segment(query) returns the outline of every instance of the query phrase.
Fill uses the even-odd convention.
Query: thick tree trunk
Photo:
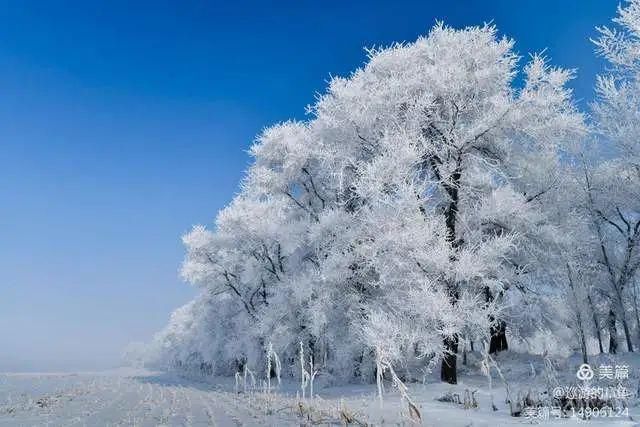
[[[609,354],[616,354],[618,346],[617,337],[616,320],[616,316],[612,308],[611,310],[610,308],[608,320],[609,342]]]
[[[634,351],[630,331],[626,317],[624,313],[622,313],[622,317],[621,322],[623,326],[623,330],[625,334],[626,343],[627,345],[627,349],[630,353]]]
[[[619,310],[618,314],[620,318],[620,321],[623,327],[627,348],[629,352],[634,352],[630,330],[627,320],[622,293],[622,286],[618,285],[616,289],[617,299],[617,307]]]
[[[583,363],[588,364],[588,359],[586,341],[584,326],[580,310],[577,310],[577,325],[579,338],[581,347],[581,351],[583,360]]]
[[[490,330],[491,336],[490,340],[489,353],[492,354],[502,351],[508,350],[508,345],[506,335],[506,322],[499,320],[496,325],[491,327]]]
[[[594,304],[590,294],[588,294],[587,297],[588,301],[592,314],[592,318],[596,335],[598,342],[600,355],[604,353],[602,338],[602,336]]]
[[[588,359],[584,324],[582,314],[580,307],[578,294],[576,290],[576,286],[573,279],[573,273],[569,263],[566,264],[567,270],[567,275],[569,283],[569,286],[572,292],[573,297],[575,301],[575,306],[576,324],[578,332],[581,348],[583,363],[588,364]]]
[[[597,321],[596,315],[594,312],[593,319],[594,317],[594,322],[599,349],[599,353],[602,354],[604,353],[603,343],[602,338],[602,334]]]
[[[633,347],[630,330],[627,320],[627,316],[625,310],[623,292],[624,287],[624,283],[621,278],[617,283],[614,283],[614,288],[616,292],[617,300],[617,308],[619,309],[618,316],[619,314],[621,324],[622,324],[628,351],[633,352]]]
[[[441,366],[441,380],[450,384],[457,384],[457,363],[458,341],[458,336],[454,335],[453,337],[445,337],[443,341],[445,351]]]
[[[462,363],[465,367],[467,364],[467,351],[466,342],[463,340],[464,345],[463,343],[462,358]]]
[[[489,316],[489,320],[492,326],[490,326],[490,334],[489,353],[494,354],[508,349],[508,345],[506,335],[506,322],[502,320],[496,320],[493,316]],[[485,299],[488,305],[495,298],[487,286],[484,290],[485,294]]]
[[[441,161],[431,157],[431,165],[436,178],[441,181],[441,184],[450,198],[449,203],[444,213],[447,232],[446,238],[452,249],[452,252],[450,257],[452,262],[456,261],[457,257],[456,253],[461,243],[457,238],[456,231],[458,210],[459,206],[459,186],[462,174],[461,164],[462,158],[458,155],[455,168],[449,177],[451,181],[442,180],[439,168]],[[441,366],[441,380],[453,384],[457,384],[457,357],[459,336],[455,335],[452,337],[443,337],[443,342],[445,351]],[[448,288],[451,304],[456,305],[459,298],[458,283],[449,283]]]
[[[637,285],[633,283],[632,287],[633,293],[634,309],[638,339],[640,339],[640,314],[638,306],[638,298]]]
[[[356,357],[353,375],[355,379],[356,378],[360,378],[362,375],[362,366],[364,359],[365,354],[364,353],[364,349],[360,355]]]
[[[588,364],[588,358],[586,342],[585,334],[583,330],[581,324],[580,326],[579,334],[580,336],[581,351],[582,355],[583,363]]]

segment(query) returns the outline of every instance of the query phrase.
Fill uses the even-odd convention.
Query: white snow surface
[[[412,426],[417,424],[409,419],[406,404],[388,383],[382,408],[376,394],[375,384],[369,384],[319,388],[316,397],[303,400],[297,396],[297,384],[287,381],[269,394],[261,390],[237,394],[233,378],[186,378],[180,375],[139,369],[123,368],[102,372],[62,373],[0,373],[0,426],[258,426],[345,425],[345,416],[353,420],[352,425],[370,425]],[[409,393],[422,414],[422,426],[458,426],[577,425],[585,422],[572,418],[532,421],[525,418],[511,417],[506,403],[504,386],[497,377],[493,382],[494,401],[499,410],[492,411],[487,380],[471,366],[461,369],[460,384],[453,386],[438,382],[435,377],[428,378],[426,384],[409,384]],[[525,360],[518,355],[504,355],[499,363],[513,391],[539,390],[541,373],[533,377],[532,371],[541,372],[542,359]],[[629,417],[591,418],[587,423],[602,426],[640,426],[640,409],[634,396],[629,403]],[[466,410],[462,405],[437,401],[438,397],[450,392],[463,396],[466,389],[475,390],[479,408]],[[572,381],[574,365],[579,364],[579,360],[570,359],[559,365],[562,380],[568,385]],[[635,357],[630,363],[631,369],[629,384],[635,396],[638,379]]]

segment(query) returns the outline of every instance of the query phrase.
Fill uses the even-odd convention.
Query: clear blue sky
[[[124,344],[147,339],[165,324],[171,311],[193,297],[195,291],[177,277],[183,251],[179,237],[195,223],[211,224],[217,211],[231,199],[250,160],[245,151],[261,128],[290,117],[304,118],[304,107],[324,88],[329,75],[345,75],[364,62],[363,47],[412,40],[429,29],[438,18],[455,27],[494,21],[503,33],[515,38],[520,54],[546,49],[555,64],[578,69],[579,76],[573,85],[582,106],[592,99],[592,82],[603,63],[594,57],[588,37],[594,37],[594,26],[608,23],[618,3],[611,0],[447,1],[294,1],[285,2],[203,1],[106,2],[5,1],[0,8],[0,280],[0,370],[101,368],[116,364]]]

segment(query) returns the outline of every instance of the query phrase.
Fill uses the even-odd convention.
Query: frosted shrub
[[[281,383],[281,364],[277,354],[273,349],[272,343],[269,343],[267,348],[266,357],[266,364],[267,362],[266,371],[266,379],[267,393],[270,393],[271,389],[271,373],[274,371],[277,379],[278,387]]]
[[[300,365],[301,369],[301,385],[302,399],[305,399],[306,391],[307,386],[309,386],[309,397],[313,400],[313,385],[316,374],[317,375],[318,371],[314,369],[313,355],[310,354],[309,357],[308,366],[309,370],[305,369],[304,348],[302,341],[300,341],[299,360]]]
[[[254,374],[248,367],[246,363],[245,362],[243,373],[243,389],[246,393],[247,387],[247,379],[248,375],[251,381],[251,390],[255,390],[256,386],[256,380]]]

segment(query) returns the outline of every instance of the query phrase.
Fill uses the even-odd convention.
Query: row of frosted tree
[[[595,84],[596,102],[586,111],[579,111],[568,86],[574,71],[555,67],[541,54],[523,59],[514,52],[514,40],[499,36],[493,25],[455,29],[439,24],[416,42],[369,50],[366,64],[346,78],[335,77],[308,110],[309,120],[284,122],[264,130],[250,150],[254,159],[235,198],[218,215],[214,228],[198,226],[183,237],[187,252],[182,271],[184,278],[199,288],[199,296],[173,314],[169,324],[150,345],[151,362],[176,369],[195,369],[208,374],[229,374],[248,369],[263,372],[269,347],[280,357],[282,376],[300,376],[299,352],[312,356],[318,376],[335,381],[374,381],[381,367],[392,366],[406,380],[421,378],[429,369],[440,369],[441,380],[456,384],[458,356],[470,351],[488,354],[508,349],[511,344],[548,354],[580,352],[585,360],[594,352],[634,351],[640,343],[639,275],[640,259],[640,0],[634,0],[620,8],[612,27],[599,28],[595,48],[609,63]]]

